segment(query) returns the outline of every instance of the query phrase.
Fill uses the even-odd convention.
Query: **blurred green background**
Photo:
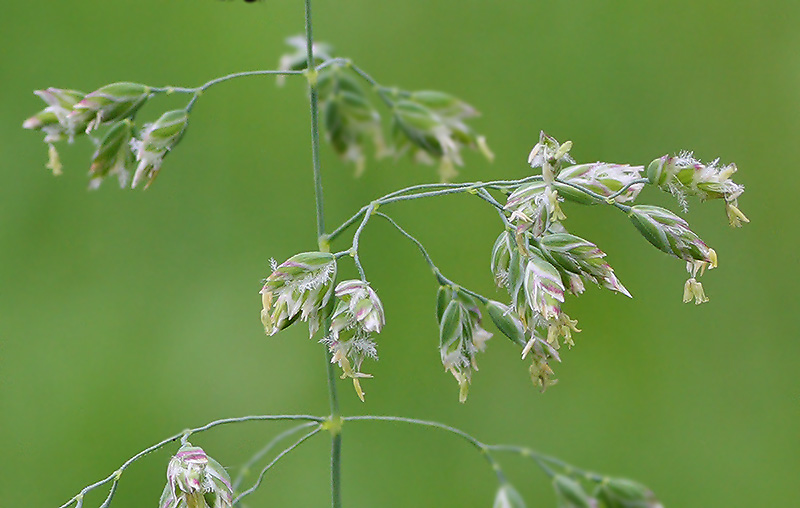
[[[379,220],[364,233],[362,260],[387,309],[387,326],[379,341],[381,362],[368,365],[367,402],[361,405],[345,381],[340,390],[344,413],[396,414],[445,421],[490,442],[526,444],[586,468],[636,478],[652,487],[668,507],[800,506],[800,384],[798,380],[798,167],[800,156],[800,3],[787,1],[561,1],[316,1],[314,33],[388,85],[451,91],[484,113],[476,123],[498,156],[492,165],[469,153],[462,180],[527,176],[526,156],[543,128],[560,140],[572,139],[577,160],[644,163],[665,153],[692,148],[700,158],[737,162],[746,192],[739,204],[753,223],[731,231],[719,202],[692,205],[688,220],[720,256],[720,267],[702,280],[712,301],[700,307],[681,304],[684,265],[654,250],[614,210],[567,208],[569,229],[598,243],[635,299],[630,300],[593,289],[566,306],[584,330],[556,370],[561,382],[543,395],[533,389],[517,350],[502,337],[491,341],[465,405],[457,403],[457,385],[440,367],[433,303],[437,286],[416,250]],[[3,507],[56,507],[87,484],[107,475],[127,457],[165,436],[222,417],[258,413],[327,412],[324,354],[300,327],[266,339],[259,324],[259,280],[269,272],[268,260],[315,248],[307,105],[302,79],[278,90],[272,78],[247,78],[211,89],[196,106],[189,133],[148,192],[122,191],[109,181],[97,192],[85,191],[91,146],[84,140],[61,150],[66,174],[56,179],[45,170],[46,150],[39,134],[21,130],[22,120],[43,107],[31,91],[51,86],[90,90],[116,80],[194,86],[226,72],[275,67],[286,37],[303,31],[301,1],[132,0],[10,1],[1,8],[0,237],[0,488]],[[460,440],[437,431],[375,423],[348,425],[344,439],[344,493],[346,507],[490,506],[497,485],[482,458]],[[499,226],[496,214],[474,197],[456,196],[384,209],[424,242],[447,276],[497,299],[487,262]],[[329,226],[338,224],[369,200],[396,188],[437,179],[435,169],[402,161],[371,162],[361,180],[323,146],[323,173]],[[328,502],[328,440],[321,435],[273,469],[250,506],[325,506]],[[192,440],[234,470],[282,425],[255,423],[213,430]],[[171,448],[143,460],[125,474],[114,507],[156,506]],[[545,477],[531,463],[505,456],[502,462],[531,507],[556,504]],[[139,115],[147,120],[184,99],[161,97]],[[670,197],[647,190],[643,199],[677,209]]]

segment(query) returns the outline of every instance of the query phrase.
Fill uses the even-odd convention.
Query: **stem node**
[[[344,421],[341,416],[331,416],[322,423],[322,429],[330,432],[332,436],[336,436],[341,433]]]
[[[313,67],[306,69],[303,73],[312,88],[316,88],[318,79],[319,73],[317,69]]]

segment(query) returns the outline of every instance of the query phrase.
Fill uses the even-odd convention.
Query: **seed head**
[[[167,470],[167,483],[162,494],[159,504],[159,508],[232,508],[233,494],[230,478],[224,468],[200,448],[186,443],[170,461]]]
[[[689,227],[687,222],[667,209],[648,205],[636,205],[631,208],[629,216],[634,225],[645,238],[658,249],[688,262],[699,261],[710,263],[716,266],[716,255]]]
[[[579,185],[604,197],[609,197],[627,186],[627,190],[613,199],[619,203],[634,201],[643,187],[644,183],[632,184],[637,180],[642,179],[643,166],[634,166],[597,162],[590,164],[582,164],[569,167],[559,172],[559,180]],[[563,193],[568,200],[571,193],[564,193],[559,186],[559,193]]]
[[[336,274],[336,262],[333,254],[320,252],[308,252],[295,255],[276,267],[267,279],[261,291],[263,308],[261,314],[262,322],[268,335],[272,335],[289,326],[297,320],[308,321],[310,336],[314,335],[319,328],[323,312],[333,294],[334,282]]]
[[[329,334],[321,341],[327,345],[332,354],[332,363],[338,363],[343,372],[342,378],[352,378],[358,397],[364,402],[364,393],[360,385],[360,378],[372,376],[361,372],[361,365],[366,357],[378,360],[376,346],[371,337],[371,333],[380,333],[385,323],[383,307],[379,298],[366,281],[356,280],[342,281],[336,288],[335,293],[337,301],[331,320]]]
[[[149,97],[151,92],[150,87],[141,84],[125,82],[120,82],[107,85],[86,95],[81,101],[74,105],[67,118],[73,129],[86,124],[86,133],[95,129],[102,124],[122,120],[131,116],[144,104]]]
[[[440,325],[440,353],[443,367],[452,374],[459,384],[459,399],[462,403],[466,401],[473,371],[477,371],[476,354],[485,350],[486,342],[493,336],[481,326],[481,314],[477,302],[470,296],[458,290],[442,287],[439,291],[437,309]]]
[[[692,151],[684,151],[676,156],[666,155],[651,162],[647,171],[648,179],[663,190],[672,194],[676,197],[684,210],[688,207],[686,196],[695,196],[704,201],[711,199],[723,199],[726,204],[726,212],[731,226],[739,227],[744,222],[750,222],[747,218],[738,208],[738,199],[744,191],[744,186],[731,181],[731,177],[737,170],[737,166],[733,164],[721,166],[718,158],[707,165],[695,158]]]
[[[144,125],[139,138],[132,138],[130,143],[138,163],[132,182],[132,188],[136,187],[143,181],[147,181],[145,188],[149,187],[159,173],[164,157],[174,148],[184,135],[188,122],[188,112],[182,109],[166,112],[153,123]]]

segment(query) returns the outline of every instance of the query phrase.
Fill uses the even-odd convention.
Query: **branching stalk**
[[[483,443],[476,438],[462,430],[456,428],[439,422],[404,417],[390,416],[380,416],[364,415],[362,416],[353,416],[344,418],[345,421],[385,421],[403,423],[435,428],[449,432],[458,436],[465,440],[479,450],[492,468],[495,473],[500,484],[506,483],[507,480],[499,464],[491,453],[492,447]]]
[[[354,262],[359,273],[361,280],[365,281],[367,280],[365,272],[360,261],[359,252],[359,247],[360,237],[369,220],[375,209],[374,205],[370,204],[365,212],[361,223],[357,229],[354,235],[351,250],[351,255],[353,256]]]
[[[623,194],[630,188],[635,185],[645,184],[649,184],[651,180],[644,178],[638,179],[629,182],[619,190],[610,195],[605,198],[606,201],[610,201]]]
[[[596,193],[580,185],[564,180],[560,180],[556,178],[555,181],[564,185],[566,185],[578,190],[602,203],[605,203],[613,206],[626,213],[630,211],[631,207],[617,202],[611,197],[607,197]],[[619,195],[617,193],[613,196]]]
[[[279,460],[292,451],[305,441],[321,431],[322,427],[321,425],[304,435],[287,448],[283,450],[268,464],[261,471],[257,480],[253,486],[242,493],[234,499],[232,505],[235,506],[245,497],[257,490],[266,474]]]
[[[105,508],[109,505],[114,495],[118,483],[124,471],[134,463],[145,456],[175,441],[185,442],[189,436],[205,431],[217,426],[233,423],[238,423],[250,421],[271,421],[302,420],[320,423],[324,421],[323,417],[307,415],[255,415],[241,417],[222,419],[211,422],[203,426],[186,430],[165,439],[143,450],[127,460],[120,467],[107,477],[83,488],[78,494],[59,507],[66,508],[74,503],[77,508],[81,507],[86,494],[108,483],[113,482],[108,496],[101,506]]]
[[[308,422],[290,428],[278,434],[271,440],[260,450],[253,455],[241,468],[240,472],[232,483],[232,487],[234,492],[238,490],[247,475],[250,474],[251,468],[264,457],[281,441],[291,435],[301,430],[312,426],[319,425],[317,422]]]
[[[410,122],[406,135],[409,145],[398,144],[398,151],[419,150],[416,154],[441,160],[443,169],[452,169],[454,164],[461,165],[459,150],[465,146],[479,148],[489,159],[493,157],[483,138],[461,128],[460,119],[476,113],[470,106],[451,97],[455,112],[433,106],[430,111],[423,105],[425,97],[431,102],[431,92],[412,93],[382,86],[370,75],[347,58],[332,58],[317,64],[315,60],[311,0],[305,0],[305,45],[306,65],[304,70],[264,70],[237,72],[213,79],[198,87],[149,87],[139,84],[123,83],[111,84],[87,96],[71,90],[50,89],[36,92],[49,103],[49,107],[24,122],[23,127],[45,131],[51,159],[47,166],[57,173],[61,167],[53,142],[84,132],[89,133],[102,124],[114,123],[98,146],[91,168],[93,185],[109,174],[117,173],[123,186],[131,162],[135,159],[138,163],[133,181],[134,188],[144,178],[154,179],[164,158],[180,140],[188,121],[188,114],[206,90],[223,82],[248,76],[303,75],[307,78],[310,114],[311,156],[315,200],[316,236],[319,251],[328,253],[332,242],[358,222],[350,248],[333,254],[335,259],[351,255],[362,281],[368,280],[359,255],[361,236],[373,215],[380,216],[417,247],[439,283],[469,295],[486,305],[490,316],[501,331],[518,343],[524,343],[523,334],[528,333],[531,338],[525,353],[535,344],[547,344],[534,334],[534,327],[547,328],[547,343],[554,341],[557,350],[559,337],[571,342],[571,330],[579,331],[568,316],[561,314],[560,304],[567,289],[565,277],[569,276],[570,291],[578,295],[583,289],[583,280],[591,280],[613,290],[629,295],[613,274],[611,267],[601,259],[605,255],[593,243],[567,235],[549,235],[539,240],[531,238],[530,243],[541,248],[546,259],[528,253],[524,235],[538,235],[562,228],[550,228],[552,223],[566,218],[559,208],[559,202],[565,200],[553,191],[553,181],[573,188],[599,203],[605,203],[631,215],[635,225],[648,241],[661,250],[689,262],[691,277],[685,286],[684,301],[695,299],[696,303],[707,300],[695,272],[716,266],[716,253],[689,230],[685,221],[667,210],[650,206],[631,207],[615,200],[634,186],[651,183],[647,178],[628,179],[642,176],[639,168],[618,170],[617,176],[610,177],[615,183],[604,188],[622,186],[619,190],[604,196],[573,181],[559,179],[549,162],[543,162],[541,174],[518,179],[481,182],[420,184],[393,191],[364,206],[330,233],[325,234],[325,215],[320,156],[320,123],[319,72],[334,65],[349,69],[369,84],[387,106],[393,109],[394,121],[405,130],[401,121],[405,115],[423,114],[434,127],[413,127],[417,122]],[[521,220],[514,247],[506,231],[494,246],[492,266],[496,279],[511,288],[519,288],[524,283],[526,302],[517,300],[515,309],[507,309],[477,293],[462,287],[443,275],[422,243],[378,208],[388,204],[463,193],[472,194],[490,204],[496,210],[506,230],[514,230],[513,221]],[[234,491],[240,487],[251,468],[286,438],[305,429],[312,428],[275,456],[260,472],[254,484],[231,501],[235,505],[258,489],[269,470],[286,455],[323,430],[331,433],[330,470],[332,508],[342,508],[341,478],[342,426],[345,421],[383,421],[404,423],[439,429],[456,435],[468,442],[482,454],[494,471],[502,487],[508,482],[493,452],[508,452],[531,458],[549,476],[570,475],[585,483],[591,482],[602,483],[600,490],[609,484],[610,479],[596,473],[576,468],[561,460],[521,446],[485,444],[462,430],[439,422],[396,416],[341,416],[331,349],[325,347],[330,414],[326,417],[310,415],[258,415],[221,419],[168,437],[131,457],[109,476],[84,488],[59,508],[82,508],[86,494],[109,483],[108,493],[99,508],[109,508],[124,472],[139,459],[176,441],[186,446],[191,436],[224,424],[252,421],[295,421],[304,422],[280,433],[246,462],[233,484]],[[660,166],[651,166],[648,172],[662,189],[675,184],[701,198],[724,198],[730,223],[735,226],[749,221],[737,208],[737,199],[744,188],[728,179],[736,169],[735,165],[719,167],[716,161],[705,166],[684,151],[680,156],[660,159]],[[440,315],[443,365],[453,373],[461,386],[464,401],[472,368],[477,369],[473,356],[474,350],[482,350],[488,332],[478,328],[479,319],[454,306],[458,312],[445,311]],[[184,110],[168,111],[156,122],[134,132],[133,114],[153,94],[189,93],[191,97]],[[380,116],[362,96],[362,86],[350,86],[360,92],[349,99],[357,105],[363,103],[371,123],[348,132],[357,144],[344,146],[351,152],[334,143],[341,156],[363,162],[361,136],[380,123]],[[358,319],[372,324],[359,329],[365,336],[355,336],[373,349],[360,345],[356,359],[357,371],[367,351],[374,354],[374,344],[364,338],[371,330],[379,332],[383,325],[383,308],[374,293],[370,293],[377,303]],[[539,143],[531,154],[532,167],[538,167],[534,161],[546,156],[539,150],[552,151],[545,157],[560,168],[563,161],[575,162],[567,155],[572,143],[559,144],[543,132]],[[535,381],[544,388],[553,382],[549,377],[552,372],[545,360],[559,356],[551,349],[537,352],[530,372]],[[546,194],[537,186],[523,189],[504,206],[490,191],[507,195],[526,183],[546,181]],[[312,310],[303,303],[302,320],[307,320],[309,311],[321,312],[330,293],[324,293],[324,298],[307,300],[317,306]],[[345,349],[334,349],[346,375],[354,375],[344,363],[345,355],[354,355],[346,347],[356,347],[345,343]],[[322,335],[331,332],[329,344],[339,339],[328,315],[321,325]],[[516,260],[526,253],[526,279],[520,278]],[[692,187],[687,183],[673,171],[692,171]],[[272,293],[263,293],[264,312],[272,307]],[[181,452],[170,462],[169,471],[184,459]],[[463,330],[479,330],[484,337],[467,336]],[[419,98],[419,111],[403,109]],[[664,178],[673,178],[667,183],[651,175],[652,168]],[[231,486],[226,483],[225,504],[230,503]],[[642,499],[649,498],[652,492],[633,492]],[[102,103],[107,100],[120,102],[113,109]],[[374,144],[383,147],[382,137],[375,133]],[[314,314],[313,331],[319,326],[319,314]],[[204,466],[201,459],[192,459],[200,471]],[[535,233],[525,233],[523,227],[538,227]],[[261,314],[266,327],[274,318]],[[301,279],[297,287],[312,285],[307,279]],[[329,256],[322,255],[328,267],[334,266]],[[469,351],[459,340],[472,340]],[[528,305],[524,312],[513,314],[522,304]],[[329,113],[329,123],[335,124],[335,113]],[[335,286],[334,276],[323,281]],[[515,202],[524,203],[511,213]],[[298,318],[297,311],[285,327]],[[525,216],[536,213],[534,222]],[[340,291],[340,304],[347,301]],[[512,299],[522,294],[514,289]],[[457,349],[447,350],[448,345],[456,344]],[[450,343],[444,344],[449,329]],[[304,253],[311,258],[320,253]],[[426,140],[436,138],[435,146]],[[337,111],[335,100],[330,111]],[[197,447],[198,457],[205,453]],[[176,506],[165,501],[163,506]],[[137,91],[123,93],[120,89]],[[576,199],[585,203],[592,200]],[[457,129],[452,122],[460,123]]]
[[[580,476],[587,480],[595,482],[601,482],[607,478],[602,475],[578,468],[566,462],[554,457],[537,452],[529,448],[513,445],[487,445],[491,451],[508,452],[519,454],[524,457],[533,459],[549,476],[553,476],[553,470],[547,464],[551,464],[561,469],[565,474]]]
[[[442,285],[456,287],[460,290],[472,296],[485,304],[489,301],[487,298],[477,293],[462,287],[443,275],[440,270],[433,261],[431,257],[421,242],[412,235],[406,231],[389,216],[381,212],[377,212],[374,214],[387,220],[393,226],[404,236],[414,243],[420,251],[436,277],[438,282]]]
[[[383,205],[399,201],[405,201],[430,197],[475,191],[482,189],[504,190],[507,186],[513,186],[543,179],[540,174],[516,180],[499,180],[487,182],[448,183],[426,184],[416,185],[401,189],[382,196],[373,202],[374,205]],[[333,241],[357,221],[370,205],[365,205],[332,232],[324,237],[328,244]],[[408,195],[407,193],[415,191],[426,191]]]

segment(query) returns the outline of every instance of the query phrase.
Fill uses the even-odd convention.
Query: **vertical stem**
[[[319,151],[319,114],[317,80],[317,74],[314,68],[311,0],[305,0],[305,23],[307,58],[307,74],[309,85],[311,128],[312,154],[316,209],[317,237],[320,249],[327,251],[328,246],[324,240],[325,227],[324,218],[323,190],[322,186]],[[333,508],[341,508],[342,504],[341,497],[341,426],[335,422],[340,421],[340,416],[334,368],[331,362],[331,354],[326,346],[326,361],[331,417],[332,438],[331,451],[331,499]],[[323,332],[330,326],[327,321],[323,327]]]
[[[324,219],[323,191],[322,187],[319,152],[319,134],[317,72],[314,68],[312,24],[311,9],[311,0],[305,0],[305,23],[307,54],[307,74],[310,92],[312,152],[315,193],[317,228],[317,234],[318,240],[323,237],[325,228]]]
[[[332,508],[342,508],[341,483],[341,449],[342,445],[341,434],[341,428],[333,435],[331,450],[331,486]]]

